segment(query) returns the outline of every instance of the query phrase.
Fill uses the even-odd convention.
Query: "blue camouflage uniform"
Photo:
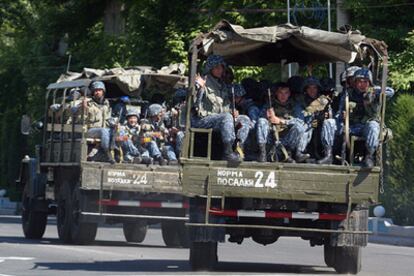
[[[302,120],[298,119],[293,116],[294,106],[293,102],[289,98],[289,101],[284,105],[279,102],[280,101],[275,100],[273,104],[273,108],[276,116],[286,120],[286,125],[283,126],[282,131],[280,137],[280,141],[288,150],[293,151],[297,151],[300,141],[304,134],[305,130],[305,126]],[[269,137],[270,129],[270,125],[267,119],[263,118],[259,118],[257,125],[257,140],[259,144],[268,143],[272,144],[275,142],[273,136]]]
[[[151,157],[158,159],[162,157],[161,156],[165,157],[169,161],[178,161],[176,156],[174,147],[168,142],[164,142],[162,146],[160,140],[153,140],[146,145],[149,151]],[[153,131],[160,132],[165,136],[168,135],[168,131],[164,123],[165,118],[161,118],[161,120],[157,121],[152,120],[152,117],[160,114],[163,110],[162,106],[158,104],[151,104],[148,109],[148,114],[150,117],[149,121],[153,128]]]
[[[113,135],[113,131],[109,126],[108,121],[111,117],[111,109],[108,101],[103,97],[98,100],[94,95],[91,99],[87,99],[87,107],[85,117],[85,123],[89,129],[86,134],[88,138],[97,138],[101,140],[100,145],[101,149],[105,152],[108,158],[109,162],[114,163],[114,160],[110,152],[111,142],[111,136]],[[82,120],[81,112],[83,108],[82,104],[82,100],[79,100],[79,104],[71,108],[71,110],[78,119],[76,120],[80,123],[83,123]],[[91,83],[90,87],[93,92],[96,90],[101,89],[106,92],[105,86],[103,82],[99,81],[95,81]]]
[[[207,58],[205,66],[205,83],[204,87],[201,87],[196,84],[197,93],[194,105],[195,107],[194,112],[191,117],[191,123],[192,127],[199,128],[212,129],[220,132],[222,141],[224,146],[224,158],[230,161],[239,161],[240,159],[233,153],[232,146],[236,138],[234,126],[233,117],[230,113],[230,104],[228,87],[225,82],[221,79],[216,78],[211,74],[211,70],[215,67],[221,65],[225,66],[225,63],[222,57],[217,55],[212,55]]]
[[[141,147],[137,142],[139,137],[140,131],[140,127],[138,123],[134,126],[131,125],[126,121],[126,123],[120,127],[119,134],[121,136],[126,136],[129,138],[120,142],[121,147],[124,155],[124,161],[132,161],[134,157],[149,157],[149,152]],[[139,114],[131,111],[126,114],[125,119],[127,120],[130,116],[135,116],[139,119]]]
[[[317,112],[325,112],[326,108],[330,104],[330,100],[326,96],[318,94],[317,98],[312,98],[306,94],[306,88],[310,85],[316,85],[320,92],[321,86],[319,80],[314,77],[309,77],[304,80],[303,86],[303,90],[305,94],[295,107],[294,116],[304,122],[305,126],[305,132],[299,143],[298,148],[299,152],[305,152],[307,147],[311,140],[314,128],[314,123],[320,121],[316,116]],[[318,161],[318,163],[331,164],[333,160],[332,147],[333,147],[337,129],[337,124],[335,119],[333,118],[332,109],[328,107],[327,112],[330,117],[322,119],[321,134],[320,139],[324,150],[325,156],[324,158]]]
[[[381,91],[381,87],[377,86],[371,87],[370,86],[367,91],[360,91],[356,88],[348,90],[350,111],[349,117],[350,127],[349,126],[350,135],[361,136],[365,139],[367,154],[365,161],[365,165],[369,167],[372,166],[371,160],[379,144],[380,128],[380,117],[381,107],[379,102]],[[343,94],[341,98],[340,107],[337,116],[339,118],[340,126],[340,132],[344,132],[344,124],[343,111],[345,111],[345,100],[346,94]],[[363,68],[356,71],[354,75],[355,80],[362,78],[363,79],[368,79],[372,86],[372,73],[367,69]],[[394,94],[394,90],[390,87],[386,87],[385,92],[386,97],[391,98]]]

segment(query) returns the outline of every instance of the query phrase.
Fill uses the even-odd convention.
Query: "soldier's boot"
[[[107,150],[106,153],[107,158],[109,163],[111,164],[115,164],[115,161],[112,153],[111,150]]]
[[[291,151],[287,151],[287,156],[285,162],[288,163],[296,163],[296,161],[292,158],[292,154]]]
[[[267,160],[266,155],[267,157],[266,149],[266,145],[265,143],[263,144],[259,144],[259,151],[258,162],[266,162]]]
[[[297,150],[295,156],[295,158],[296,162],[301,163],[305,161],[309,158],[310,158],[310,154],[304,153],[300,152],[302,151]]]
[[[161,156],[157,157],[155,157],[154,161],[156,161],[160,164],[159,165],[163,166],[167,164],[167,161]]]
[[[332,147],[328,146],[326,146],[324,150],[325,156],[321,159],[316,162],[319,164],[332,164],[333,160]]]
[[[141,163],[144,164],[149,165],[153,163],[153,158],[145,156],[140,157],[142,158],[142,159]]]
[[[234,152],[233,153],[233,148],[231,143],[226,143],[222,146],[224,146],[224,150],[223,159],[228,161],[231,162],[240,162],[242,161],[239,155]]]
[[[372,168],[374,165],[374,155],[375,151],[370,151],[368,150],[366,155],[365,156],[364,161],[363,163],[364,167],[368,168]]]
[[[168,165],[178,165],[178,160],[169,160],[168,163]]]
[[[136,156],[138,157],[134,157],[132,162],[135,164],[140,164],[142,161],[142,157],[140,156]]]

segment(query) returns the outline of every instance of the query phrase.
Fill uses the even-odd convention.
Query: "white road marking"
[[[0,257],[0,263],[4,262],[6,260],[19,260],[23,261],[32,260],[35,258],[31,257],[17,257],[11,256],[9,257]]]

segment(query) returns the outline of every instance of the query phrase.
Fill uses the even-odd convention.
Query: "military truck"
[[[378,202],[379,191],[382,186],[382,142],[378,150],[376,165],[370,169],[361,166],[352,150],[360,143],[361,137],[349,137],[349,123],[345,121],[346,129],[346,156],[339,164],[327,165],[296,163],[246,161],[235,164],[220,160],[221,152],[216,133],[208,129],[199,129],[186,125],[186,139],[181,160],[181,176],[184,192],[189,198],[189,206],[190,260],[192,270],[213,270],[218,261],[217,244],[225,241],[225,235],[229,236],[228,241],[241,244],[245,238],[251,237],[255,242],[265,245],[276,242],[280,237],[291,236],[308,240],[311,246],[323,246],[325,263],[340,273],[358,273],[361,268],[361,248],[367,245],[368,230],[367,226],[369,206]],[[235,66],[263,66],[268,64],[297,62],[301,65],[307,65],[334,62],[350,63],[363,65],[367,59],[375,72],[382,72],[382,117],[381,128],[385,129],[383,122],[385,106],[384,92],[387,72],[387,52],[385,43],[367,38],[358,32],[349,31],[345,33],[330,32],[287,24],[260,28],[246,29],[223,20],[210,31],[200,35],[192,42],[189,55],[191,67],[189,79],[190,87],[187,102],[191,104],[196,94],[195,79],[200,61],[212,54],[222,55],[227,65]],[[193,106],[188,105],[187,122]],[[381,141],[385,140],[381,131]]]
[[[27,156],[22,160],[20,174],[17,184],[22,190],[22,224],[25,237],[31,239],[40,239],[44,235],[48,215],[56,215],[59,239],[65,243],[86,244],[94,241],[97,232],[98,224],[109,224],[122,223],[125,239],[129,242],[143,242],[149,224],[161,223],[162,236],[167,246],[187,246],[188,242],[184,223],[187,219],[187,203],[182,194],[177,166],[166,166],[124,163],[110,164],[104,160],[93,162],[87,161],[88,153],[101,141],[86,137],[87,126],[70,119],[72,115],[68,114],[69,110],[74,103],[74,99],[70,99],[71,89],[80,89],[82,97],[86,97],[89,85],[92,81],[99,80],[104,82],[106,87],[106,98],[115,103],[120,97],[128,95],[133,106],[125,107],[144,110],[146,102],[142,99],[148,91],[155,91],[171,97],[176,87],[186,86],[187,78],[179,70],[180,66],[173,66],[158,70],[148,67],[118,68],[107,70],[84,69],[83,73],[70,73],[62,75],[57,82],[49,85],[45,94],[44,119],[31,124],[29,118],[22,119],[22,133],[28,134],[32,124],[42,132],[42,143],[36,146],[36,154],[32,157]],[[57,103],[66,108],[56,112],[51,111],[51,106]]]

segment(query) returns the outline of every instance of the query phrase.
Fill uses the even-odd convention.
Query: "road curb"
[[[404,246],[409,246],[414,247],[414,226],[401,226],[393,224],[392,219],[388,218],[381,218],[373,217],[369,219],[369,230],[373,232],[373,234],[369,236],[369,242],[374,243],[393,245]]]

